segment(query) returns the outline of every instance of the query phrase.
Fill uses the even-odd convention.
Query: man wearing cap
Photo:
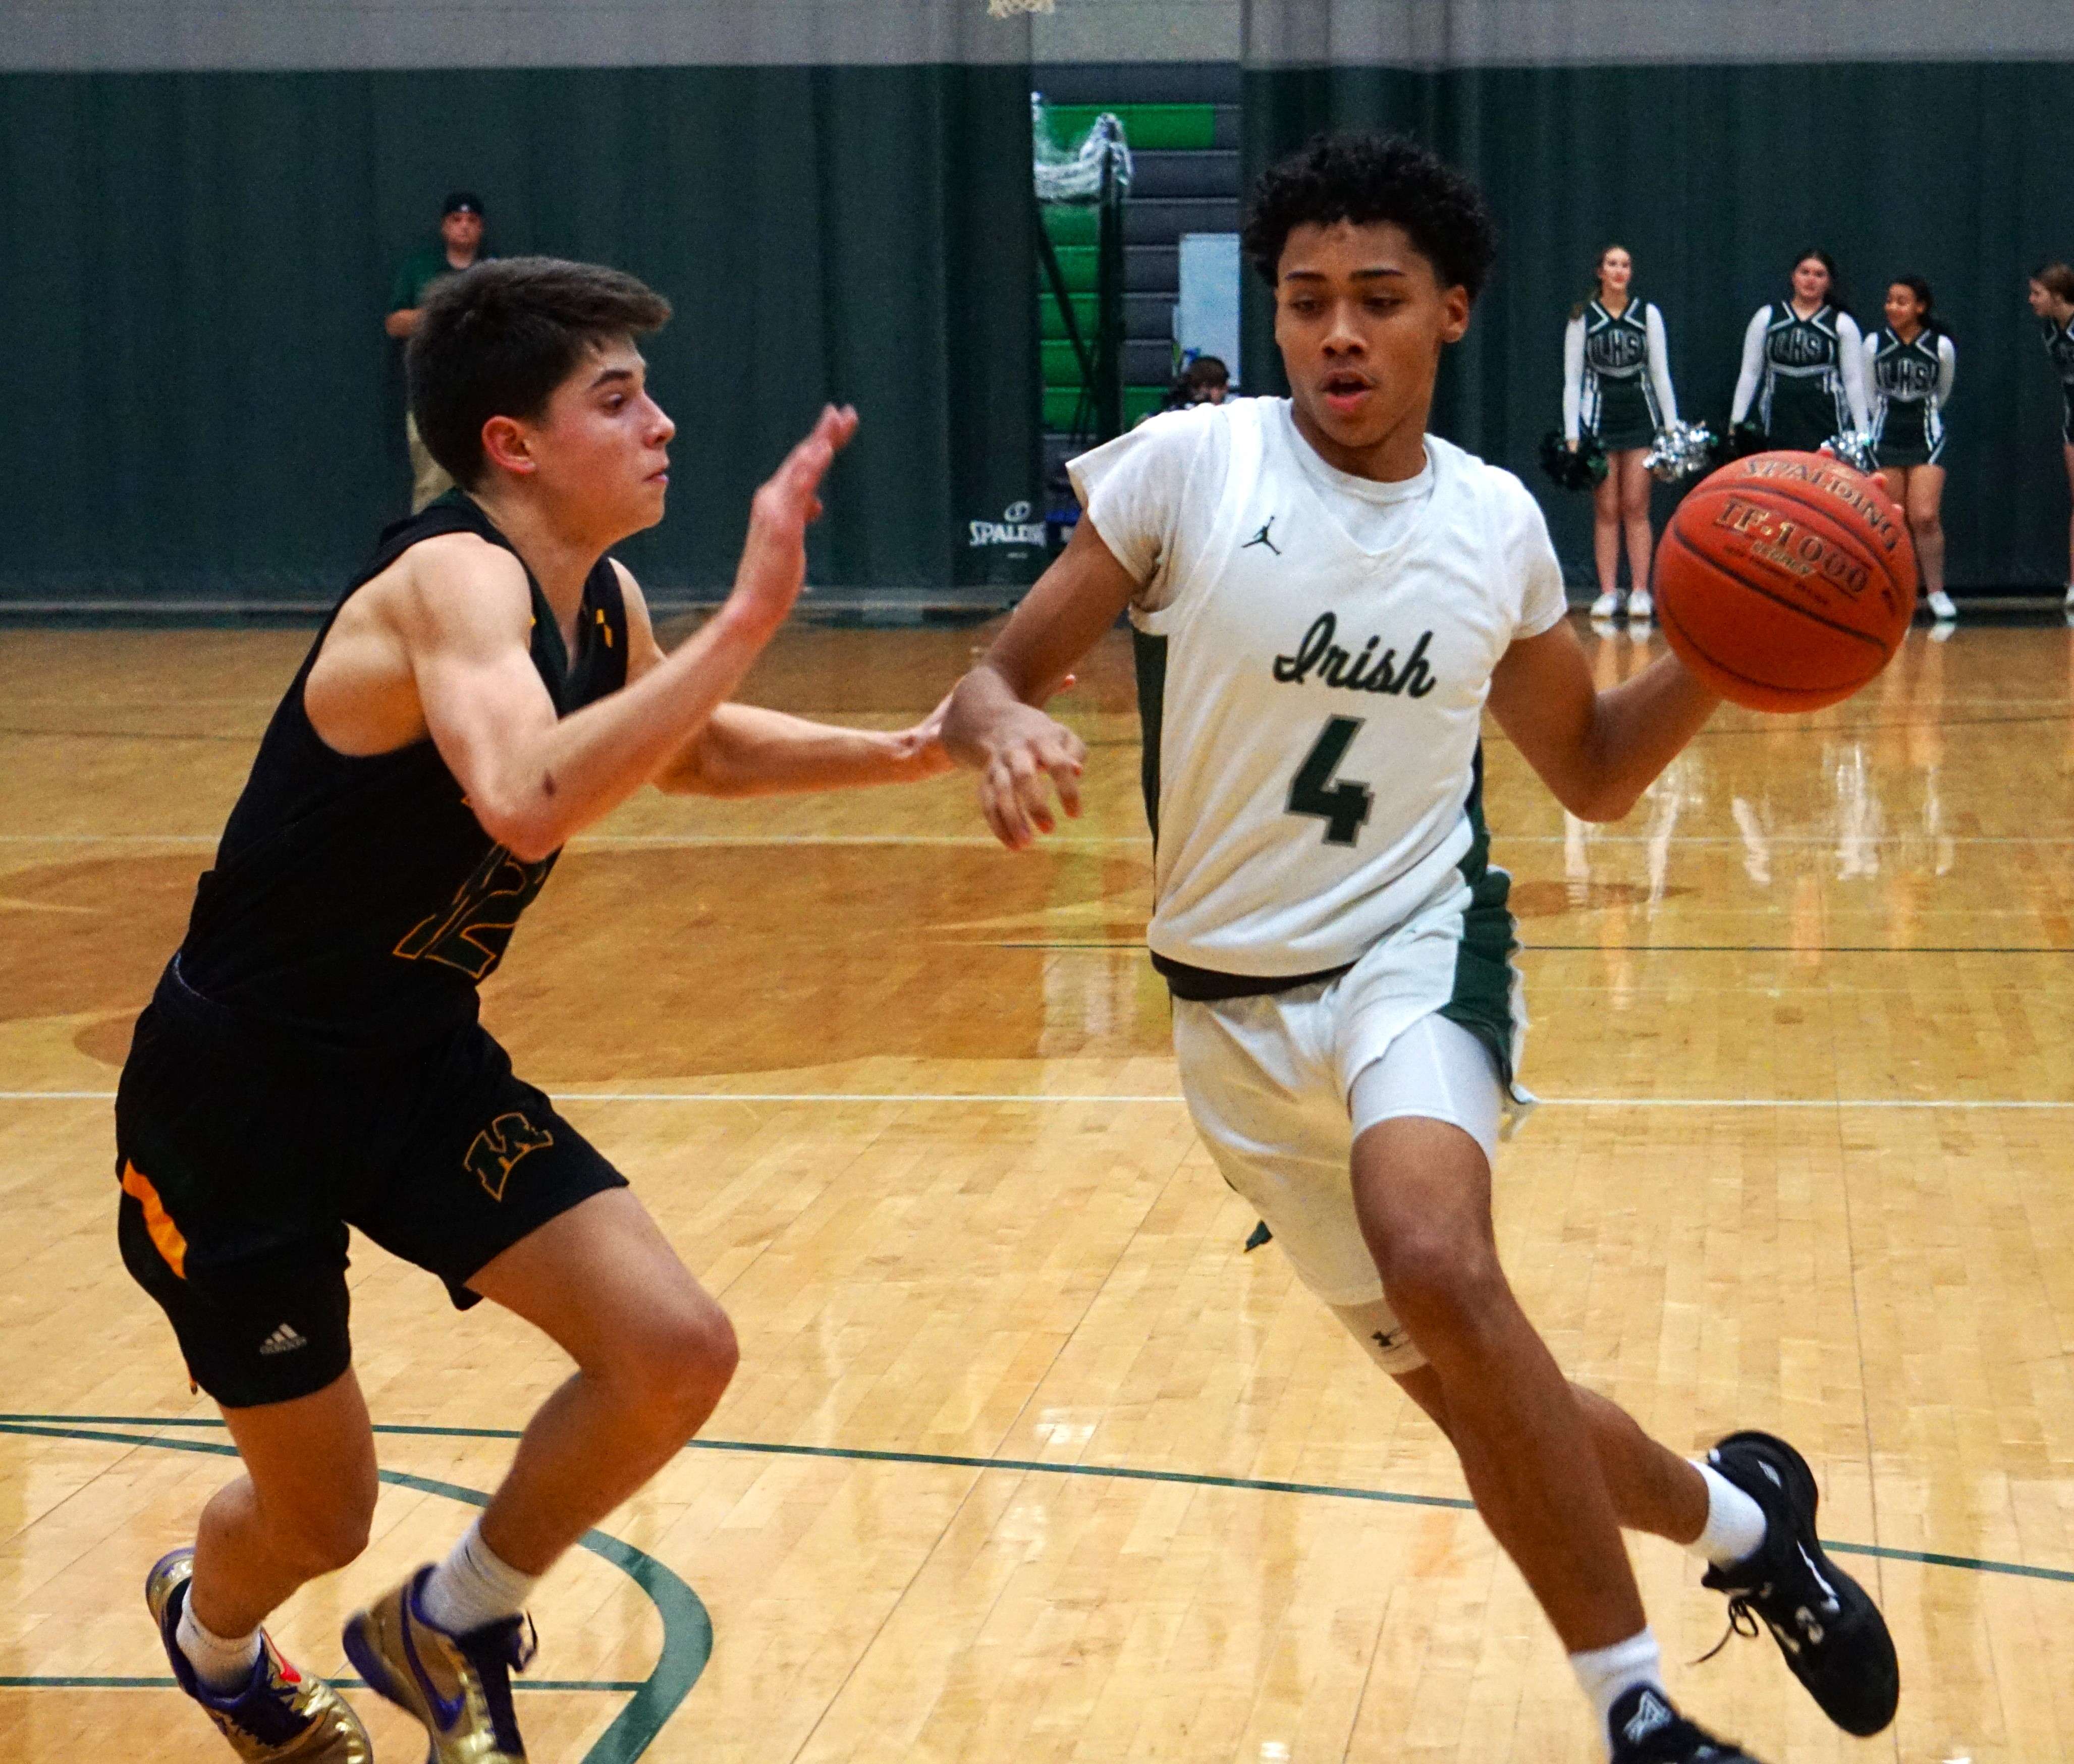
[[[415,332],[428,290],[439,280],[472,266],[480,260],[484,228],[484,208],[480,196],[470,192],[459,190],[447,196],[443,209],[439,244],[425,244],[403,263],[394,283],[384,328],[390,337],[405,341]],[[406,430],[414,479],[411,511],[415,514],[452,485],[452,480],[427,451],[408,410],[407,400]]]

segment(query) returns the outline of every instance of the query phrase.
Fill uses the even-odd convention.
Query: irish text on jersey
[[[1401,665],[1395,648],[1380,650],[1382,637],[1371,634],[1357,655],[1337,643],[1337,619],[1329,610],[1318,616],[1303,636],[1294,655],[1277,655],[1272,665],[1273,677],[1279,683],[1302,684],[1314,676],[1329,687],[1377,694],[1424,698],[1437,683],[1427,663],[1427,653],[1433,632],[1423,631]]]

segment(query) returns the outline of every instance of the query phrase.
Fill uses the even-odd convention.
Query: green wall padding
[[[1215,106],[1208,104],[1127,104],[1047,106],[1047,120],[1054,139],[1062,144],[1079,140],[1104,112],[1113,112],[1123,123],[1126,141],[1133,150],[1166,150],[1209,148],[1214,146]]]
[[[1480,179],[1503,227],[1500,262],[1467,339],[1443,370],[1435,429],[1519,473],[1540,497],[1573,580],[1591,571],[1589,500],[1554,490],[1535,463],[1539,437],[1560,420],[1561,330],[1601,245],[1618,239],[1636,254],[1638,290],[1663,309],[1682,414],[1725,421],[1747,319],[1764,300],[1783,297],[1792,254],[1817,245],[1835,254],[1859,322],[1877,326],[1887,279],[1903,272],[1927,276],[1959,351],[1944,509],[1951,580],[1958,585],[2048,587],[2064,580],[2069,509],[2058,436],[2060,399],[2024,299],[2026,275],[2042,258],[2074,254],[2074,64],[2015,62],[1469,69],[1250,71],[1245,76],[1243,164],[1247,178],[1324,127],[1394,126],[1423,138]],[[1249,270],[1246,280],[1246,357],[1254,388],[1282,390],[1269,295]]]
[[[645,278],[675,302],[675,321],[647,345],[656,395],[679,423],[670,517],[620,554],[652,589],[710,588],[731,578],[751,493],[828,398],[855,402],[864,421],[810,542],[810,580],[828,585],[938,585],[1027,576],[1031,560],[969,544],[969,526],[1037,495],[1039,382],[1027,69],[1013,66],[545,70],[298,74],[0,76],[0,398],[8,411],[0,463],[12,494],[0,597],[328,597],[408,501],[399,349],[380,328],[396,263],[432,233],[440,196],[458,184],[485,195],[494,252],[540,251],[614,263]]]

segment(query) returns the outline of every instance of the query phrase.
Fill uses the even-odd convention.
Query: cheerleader
[[[1871,432],[1880,476],[1890,497],[1907,511],[1927,604],[1934,618],[1943,622],[1955,618],[1956,610],[1944,588],[1944,540],[1940,510],[1945,474],[1942,460],[1946,436],[1942,410],[1951,393],[1956,370],[1956,346],[1932,314],[1932,289],[1921,276],[1906,275],[1890,283],[1885,300],[1886,325],[1864,341],[1865,362],[1872,405]]]
[[[1633,591],[1625,604],[1630,619],[1646,622],[1654,613],[1648,587],[1653,538],[1649,514],[1651,480],[1642,462],[1659,431],[1678,420],[1663,323],[1658,308],[1632,294],[1633,259],[1626,248],[1613,244],[1603,250],[1596,264],[1597,296],[1572,309],[1565,336],[1563,415],[1565,441],[1574,452],[1585,434],[1593,436],[1608,458],[1608,474],[1594,489],[1594,549],[1601,593],[1590,610],[1593,618],[1611,618],[1622,605],[1617,586],[1623,532]]]
[[[1772,448],[1814,451],[1835,434],[1869,427],[1861,333],[1853,318],[1839,304],[1834,263],[1825,251],[1808,250],[1795,259],[1791,275],[1791,296],[1787,302],[1767,304],[1754,315],[1746,329],[1741,370],[1731,410],[1731,426],[1743,423],[1755,402],[1758,422]]]
[[[2060,382],[2063,397],[2063,452],[2071,490],[2074,492],[2074,268],[2062,262],[2043,265],[2030,279],[2028,292],[2031,308],[2041,321],[2045,345]],[[2070,613],[2074,613],[2074,520],[2070,520],[2068,579],[2064,603]]]

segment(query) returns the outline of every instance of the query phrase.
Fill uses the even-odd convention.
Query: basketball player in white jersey
[[[1618,1532],[1622,1526],[1662,1534],[1702,1553],[1739,1626],[1770,1624],[1793,1670],[1841,1726],[1869,1734],[1891,1720],[1898,1691],[1893,1646],[1873,1601],[1823,1556],[1814,1531],[1815,1482],[1797,1452],[1766,1434],[1733,1434],[1697,1465],[1653,1443],[1611,1403],[1568,1385],[1515,1300],[1495,1256],[1489,1168],[1502,1113],[1528,1100],[1513,1087],[1522,1026],[1506,875],[1488,865],[1478,741],[1485,706],[1568,808],[1589,819],[1617,819],[1708,718],[1717,701],[1671,658],[1600,694],[1567,622],[1560,573],[1537,506],[1516,478],[1423,432],[1441,354],[1465,333],[1493,252],[1494,228],[1474,186],[1406,140],[1322,137],[1262,180],[1246,227],[1247,253],[1271,284],[1291,399],[1246,399],[1159,417],[1073,463],[1085,514],[1069,545],[952,697],[945,744],[981,777],[981,803],[997,836],[1018,850],[1054,826],[1052,794],[1076,813],[1083,745],[1039,708],[1051,686],[1128,609],[1139,651],[1146,797],[1156,842],[1152,958],[1173,990],[1176,1051],[1188,1106],[1223,1175],[1259,1212],[1304,1280],[1450,1437],[1480,1510],[1557,1629],[1617,1764],[1730,1764],[1746,1758],[1675,1712]]]

